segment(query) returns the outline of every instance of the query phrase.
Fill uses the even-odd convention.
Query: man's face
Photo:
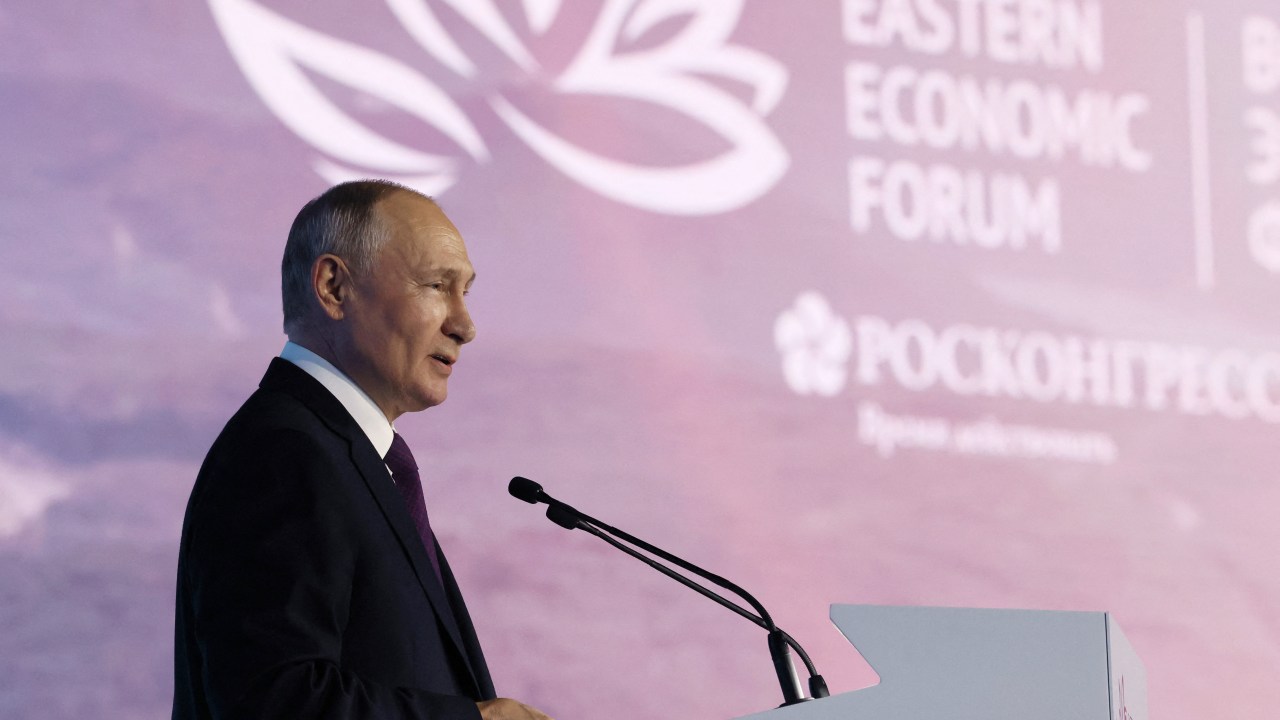
[[[380,201],[376,208],[390,233],[368,275],[354,281],[354,292],[343,319],[343,368],[391,420],[406,412],[418,411],[443,403],[447,394],[447,382],[462,345],[475,338],[475,330],[464,301],[475,275],[460,234],[446,216],[432,203],[409,192],[398,192]]]

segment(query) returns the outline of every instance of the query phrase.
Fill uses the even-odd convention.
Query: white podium
[[[1137,655],[1109,613],[986,609],[833,605],[830,618],[881,678],[877,686],[748,716],[752,720],[1148,720],[1145,671]]]

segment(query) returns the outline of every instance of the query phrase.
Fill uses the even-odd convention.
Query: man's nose
[[[446,319],[445,333],[456,340],[460,344],[470,343],[476,337],[476,328],[463,299],[459,298],[451,304],[449,315]]]

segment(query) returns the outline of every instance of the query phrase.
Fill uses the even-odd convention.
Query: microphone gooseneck
[[[510,482],[508,488],[510,495],[531,504],[546,503],[548,507],[546,514],[551,521],[566,529],[581,529],[738,614],[768,631],[770,653],[784,697],[784,706],[809,700],[800,688],[788,647],[793,648],[801,658],[810,676],[808,682],[811,698],[827,697],[829,693],[825,682],[802,647],[789,634],[777,627],[771,616],[759,601],[739,586],[636,537],[600,521],[550,496],[535,481],[516,476]],[[618,541],[628,543],[733,593],[744,599],[756,612],[752,613],[652,558]]]

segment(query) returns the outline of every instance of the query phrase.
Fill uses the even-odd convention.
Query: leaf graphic
[[[660,58],[647,61],[707,74],[730,77],[755,88],[752,110],[762,115],[770,112],[781,98],[787,82],[787,74],[781,65],[764,55],[742,47],[726,45],[725,41],[736,25],[742,7],[739,0],[710,4],[697,0],[648,0],[637,6],[624,25],[622,35],[627,41],[634,41],[662,22],[674,16],[692,15],[694,19],[683,28],[683,32],[660,47],[646,53]]]
[[[462,77],[470,78],[476,76],[477,68],[450,36],[423,0],[387,0],[387,4],[411,36],[424,48],[446,66]]]
[[[489,158],[486,146],[467,116],[437,85],[403,63],[361,46],[336,39],[296,23],[249,0],[209,0],[213,14],[239,66],[268,107],[296,134],[337,161],[319,159],[314,167],[330,181],[377,174],[389,176],[427,192],[440,192],[457,180],[456,159],[411,148],[380,135],[341,110],[311,82],[303,68],[384,101],[437,128],[477,162]]]
[[[415,40],[445,65],[463,77],[475,77],[477,70],[474,64],[451,38],[424,0],[387,0],[389,6]],[[491,0],[440,0],[469,22],[526,72],[533,72],[539,65]],[[549,25],[558,9],[558,0],[526,0],[526,10],[535,28],[541,23]]]
[[[550,88],[560,96],[616,98],[640,102],[662,112],[680,115],[723,139],[728,149],[703,160],[673,166],[627,162],[589,150],[531,119],[499,93],[487,97],[497,116],[539,155],[563,173],[606,197],[651,211],[680,215],[705,215],[739,208],[767,191],[787,169],[789,157],[761,118],[777,105],[787,85],[787,71],[772,58],[727,41],[741,14],[742,0],[605,0],[584,44]],[[482,163],[490,158],[487,147],[469,118],[438,86],[420,72],[377,51],[312,30],[250,0],[209,0],[214,16],[238,64],[265,103],[293,132],[325,154],[312,162],[317,173],[334,182],[376,174],[395,179],[429,193],[441,192],[457,181],[462,154]],[[562,12],[561,0],[385,0],[412,38],[451,71],[470,81],[486,73],[448,33],[436,15],[442,8],[469,24],[497,50],[533,78],[545,72],[504,13],[516,6],[524,11],[526,27],[536,35],[546,33]],[[351,87],[435,127],[461,151],[452,155],[426,152],[383,136],[337,106],[310,79],[311,74]],[[655,46],[631,50],[654,29],[669,26],[676,30]],[[721,79],[752,89],[747,103],[722,87]]]
[[[544,33],[550,26],[559,12],[561,0],[523,0],[524,9],[531,29],[536,33]]]
[[[732,149],[705,161],[674,167],[636,166],[605,157],[570,142],[534,121],[500,96],[489,100],[498,116],[537,153],[567,175],[610,198],[652,211],[682,215],[701,215],[733,210],[760,196],[780,178],[789,164],[787,153],[758,116],[774,108],[786,87],[786,72],[777,62],[757,52],[726,44],[741,12],[741,0],[607,0],[600,18],[580,51],[554,85],[557,91],[572,94],[592,94],[642,100],[684,114],[722,135]],[[658,24],[676,16],[693,16],[678,34],[657,47],[626,53],[615,53],[618,39],[635,39]],[[699,77],[709,75],[727,77],[750,85],[755,91],[750,109],[729,93]]]

